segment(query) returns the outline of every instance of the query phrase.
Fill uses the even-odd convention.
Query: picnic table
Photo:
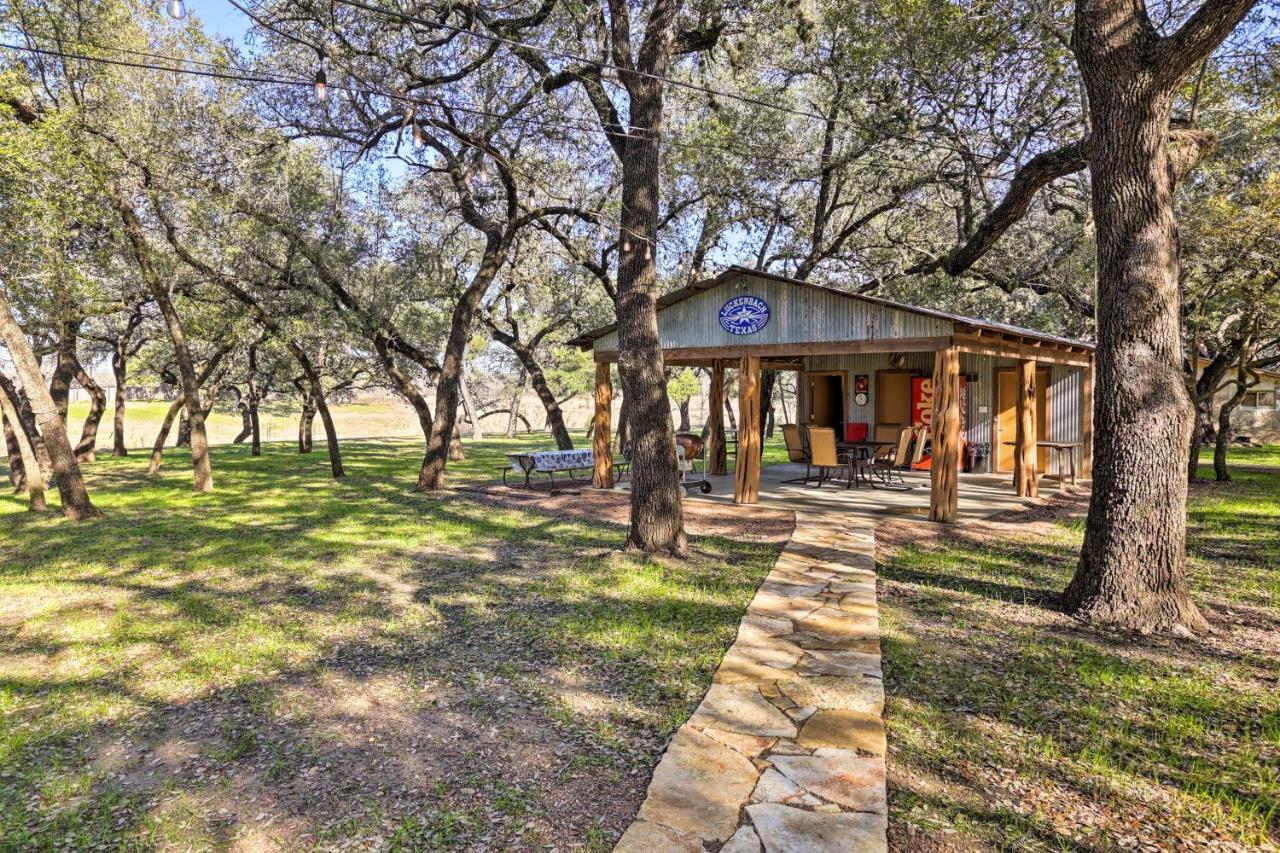
[[[555,473],[566,473],[571,481],[575,480],[574,472],[579,470],[594,471],[594,455],[591,449],[579,450],[571,449],[508,453],[509,467],[503,467],[502,478],[504,486],[508,485],[507,478],[510,473],[523,475],[523,487],[529,487],[531,479],[535,474],[545,474],[549,478],[552,491],[555,491]]]
[[[1070,484],[1075,485],[1077,476],[1075,455],[1075,449],[1083,447],[1082,443],[1074,442],[1036,441],[1036,447],[1055,452],[1058,472],[1056,476],[1060,484],[1065,481],[1066,477],[1065,471],[1070,470]],[[1016,441],[1005,441],[1004,444],[1011,446],[1016,446]],[[1064,458],[1067,464],[1064,465]]]

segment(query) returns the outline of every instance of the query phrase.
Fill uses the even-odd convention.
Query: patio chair
[[[847,471],[847,484],[852,487],[853,473],[853,463],[847,455],[841,455],[837,447],[834,429],[827,427],[809,427],[808,432],[812,465],[818,468],[818,489],[827,479],[832,479],[830,472],[843,470]]]
[[[910,453],[913,430],[900,430],[896,445],[886,447],[881,449],[870,463],[870,470],[877,475],[887,484],[892,482],[892,475],[896,473],[901,484],[905,486],[905,480],[902,475],[902,470],[909,470],[911,463]]]
[[[784,424],[782,429],[789,462],[796,463],[806,463],[806,474],[802,477],[785,480],[781,483],[791,484],[796,483],[804,484],[814,479],[812,472],[812,460],[804,439],[804,426],[793,424]]]

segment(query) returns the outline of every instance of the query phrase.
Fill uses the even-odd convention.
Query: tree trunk
[[[738,428],[736,416],[728,396],[726,394],[725,401],[725,407],[729,428],[736,431]]]
[[[78,346],[78,334],[81,320],[65,320],[60,325],[60,334],[53,373],[50,380],[49,391],[65,428],[68,422],[68,415],[70,384],[77,371],[78,364],[76,353]]]
[[[0,292],[0,337],[6,345],[28,398],[39,431],[44,441],[61,497],[63,515],[76,520],[101,517],[101,513],[92,503],[66,432],[62,419],[44,381],[39,365],[26,337],[13,315],[7,299]]]
[[[197,375],[179,318],[168,291],[152,263],[145,234],[134,210],[117,188],[111,187],[112,201],[122,221],[142,277],[162,315],[174,349],[190,423],[190,444],[192,452],[193,480],[194,491],[203,493],[212,492],[214,487],[206,433],[204,412],[201,405]]]
[[[463,360],[478,307],[505,260],[507,235],[490,235],[487,239],[485,251],[479,267],[468,286],[455,304],[436,386],[436,407],[422,467],[415,492],[430,492],[442,490],[445,486],[446,463],[455,435],[460,396],[459,385],[463,375]]]
[[[191,448],[192,440],[192,432],[190,414],[189,412],[184,412],[180,415],[178,431],[175,442],[175,447],[180,448]]]
[[[483,440],[484,436],[481,424],[479,411],[469,386],[464,377],[459,380],[459,386],[464,412],[471,425],[473,442]]]
[[[123,457],[128,455],[125,438],[126,391],[127,373],[127,356],[123,345],[118,343],[112,356],[112,365],[116,386],[116,394],[114,402],[113,427],[113,439],[112,456]]]
[[[17,409],[17,401],[12,399],[6,389],[0,389],[0,420],[3,420],[6,443],[10,448],[10,460],[11,476],[16,470],[21,478],[14,478],[18,493],[26,492],[29,500],[29,510],[33,512],[43,512],[47,510],[44,479],[35,456],[34,450],[27,435],[20,422]],[[15,448],[17,452],[17,459],[13,458]]]
[[[679,417],[679,424],[677,428],[677,432],[682,433],[687,433],[691,431],[690,414],[690,398],[686,398],[678,403],[677,406]]]
[[[16,434],[9,418],[6,414],[0,417],[0,425],[3,429],[9,468],[9,477],[16,493],[21,494],[26,492],[25,471],[21,449],[18,444]],[[13,422],[18,423],[15,410]]]
[[[184,398],[180,396],[171,403],[164,417],[153,446],[153,450],[149,464],[148,471],[148,476],[156,476],[160,471],[165,443],[172,426],[174,419],[185,403]]]
[[[511,396],[508,421],[505,433],[506,438],[514,438],[517,432],[517,423],[520,413],[520,406],[526,383],[526,372],[522,368],[516,385]]]
[[[237,403],[236,407],[242,419],[242,427],[240,431],[233,439],[233,444],[242,444],[253,434],[253,426],[249,406],[243,396]]]
[[[0,390],[8,394],[11,400],[15,402],[17,418],[26,435],[33,449],[46,490],[50,483],[50,474],[53,469],[51,458],[39,433],[35,417],[28,398],[23,390],[12,383],[4,374],[0,372]]]
[[[687,543],[683,522],[682,497],[676,461],[676,446],[658,331],[656,296],[656,250],[660,185],[658,133],[662,123],[663,83],[647,78],[630,79],[629,84],[632,133],[628,134],[623,162],[617,288],[619,371],[626,406],[630,442],[631,510],[627,546],[649,552],[685,553]]]
[[[1182,373],[1178,280],[1177,227],[1174,214],[1175,170],[1167,146],[1173,86],[1156,86],[1134,63],[1146,61],[1115,45],[1132,35],[1114,8],[1102,3],[1092,14],[1077,8],[1075,47],[1088,90],[1092,132],[1090,166],[1097,239],[1097,382],[1104,392],[1096,396],[1092,494],[1080,562],[1063,598],[1069,611],[1081,617],[1139,630],[1207,630],[1207,624],[1190,597],[1184,571],[1187,478],[1183,461],[1190,441],[1192,412]]]
[[[777,378],[777,371],[762,371],[760,395],[760,423],[765,429],[764,435],[772,438],[774,430],[774,419],[773,415],[774,395]],[[761,452],[763,451],[763,440],[760,444]],[[843,441],[844,436],[837,437]]]
[[[621,454],[629,457],[629,408],[627,400],[624,396],[619,406],[619,411],[616,435],[617,450]]]
[[[1233,433],[1230,420],[1236,408],[1241,404],[1248,389],[1247,376],[1242,369],[1238,376],[1235,389],[1231,397],[1224,401],[1218,412],[1218,424],[1214,450],[1214,463],[1215,479],[1219,482],[1229,482],[1232,478],[1228,467],[1227,456]]]
[[[261,449],[260,426],[258,415],[258,407],[260,392],[257,381],[258,372],[257,351],[260,340],[250,345],[247,350],[247,383],[248,395],[247,406],[249,416],[248,420],[249,432],[252,440],[251,447],[251,457],[261,457]]]
[[[313,449],[313,424],[316,411],[309,395],[304,402],[299,423],[298,452],[302,454],[311,453]]]
[[[336,479],[345,476],[336,429],[321,385],[317,376],[313,384],[313,396],[316,408],[319,412],[326,435],[326,443],[331,469],[331,475]],[[256,432],[256,409],[255,411],[255,434]]]
[[[97,434],[102,417],[106,409],[106,394],[98,384],[83,368],[77,359],[75,379],[90,396],[91,406],[82,428],[81,438],[75,450],[78,461],[83,463],[96,462]]]

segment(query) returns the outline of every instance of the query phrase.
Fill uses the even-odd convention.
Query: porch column
[[[1081,454],[1081,478],[1091,479],[1092,471],[1093,447],[1093,423],[1094,413],[1093,396],[1094,374],[1094,359],[1090,357],[1088,365],[1083,368],[1082,389],[1082,411]]]
[[[594,463],[593,486],[597,488],[612,488],[614,484],[613,466],[611,454],[611,412],[612,392],[610,364],[606,362],[597,362],[596,371],[595,410],[593,424],[593,455]]]
[[[958,476],[960,469],[960,434],[961,430],[959,352],[954,346],[936,352],[933,377],[932,440],[930,519],[935,522],[952,523],[956,521],[958,510]]]
[[[1035,383],[1036,363],[1031,360],[1019,360],[1017,402],[1017,418],[1014,454],[1014,485],[1016,495],[1020,497],[1036,497],[1038,493],[1038,478],[1035,469],[1037,441],[1035,411],[1036,392]]]
[[[755,504],[758,500],[759,489],[761,441],[760,408],[760,357],[743,357],[740,362],[739,392],[738,440],[735,469],[735,504]]]
[[[723,475],[727,473],[727,458],[724,425],[724,362],[716,358],[712,365],[708,404],[707,435],[706,453],[708,474]]]

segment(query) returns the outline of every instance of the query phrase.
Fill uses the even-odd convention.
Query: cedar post
[[[961,422],[959,406],[960,398],[959,353],[954,346],[936,352],[933,377],[932,440],[930,519],[935,522],[952,523],[956,521],[958,510],[958,476],[960,468],[960,442]]]
[[[1093,401],[1094,361],[1091,357],[1087,366],[1083,368],[1082,395],[1082,403],[1083,409],[1082,418],[1081,477],[1085,479],[1091,479],[1093,452]]]
[[[1035,384],[1035,362],[1031,360],[1019,360],[1017,404],[1017,417],[1014,462],[1014,479],[1015,493],[1020,497],[1036,497],[1038,493],[1037,473],[1035,469],[1037,438],[1035,412],[1036,389]]]
[[[614,487],[613,466],[611,452],[611,415],[612,393],[610,366],[609,362],[597,362],[596,369],[595,411],[593,425],[593,454],[594,464],[593,487],[605,489]]]
[[[738,444],[735,468],[735,504],[753,504],[758,501],[761,458],[760,389],[760,357],[741,357],[739,380]]]
[[[716,358],[712,365],[708,404],[707,437],[706,453],[708,474],[723,475],[727,473],[727,457],[724,427],[724,362]]]

